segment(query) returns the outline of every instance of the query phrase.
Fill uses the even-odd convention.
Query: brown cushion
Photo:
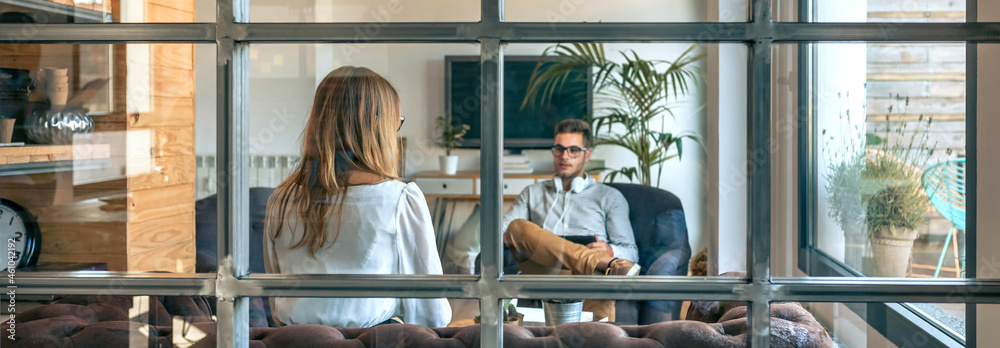
[[[149,332],[140,331],[142,325],[128,321],[128,310],[131,306],[131,296],[75,296],[62,299],[56,303],[31,309],[19,315],[15,320],[17,341],[9,341],[5,335],[0,341],[2,347],[40,347],[48,345],[78,347],[105,347],[128,346],[129,336],[147,337],[150,347],[170,347],[173,330],[171,317],[184,316],[190,324],[183,329],[201,338],[193,347],[215,347],[217,326],[211,321],[210,304],[205,298],[165,297],[150,297]],[[619,326],[603,323],[577,323],[551,327],[523,327],[504,325],[504,347],[622,347],[651,348],[674,347],[745,347],[747,338],[746,306],[739,302],[697,302],[692,303],[688,317],[696,320],[672,321],[640,326]],[[433,329],[407,324],[382,325],[371,328],[339,329],[326,326],[301,324],[282,327],[250,327],[250,347],[435,347],[478,347],[480,338],[480,325]],[[810,314],[797,303],[776,303],[771,305],[771,347],[834,347],[827,333]],[[6,330],[10,324],[5,322],[0,328]]]

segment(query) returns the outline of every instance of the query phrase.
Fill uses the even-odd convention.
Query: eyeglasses
[[[563,152],[568,152],[569,158],[574,158],[578,157],[583,152],[588,150],[588,148],[583,148],[575,146],[568,147],[564,147],[560,145],[554,145],[551,149],[554,156],[562,156]]]
[[[405,121],[405,117],[400,116],[400,121],[399,126],[397,130],[397,132],[401,131],[402,126]]]

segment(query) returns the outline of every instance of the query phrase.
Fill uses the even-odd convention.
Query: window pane
[[[707,149],[700,144],[715,138],[711,134],[730,130],[706,129],[711,121],[705,99],[715,84],[706,84],[701,71],[710,70],[712,78],[718,78],[721,63],[709,63],[705,57],[710,50],[716,59],[723,46],[739,55],[740,45],[663,44],[593,44],[585,49],[543,44],[517,44],[506,47],[504,61],[504,135],[503,194],[505,199],[503,268],[506,274],[603,274],[612,258],[619,258],[614,269],[637,264],[639,275],[684,276],[696,267],[695,275],[716,275],[718,271],[745,270],[745,260],[728,259],[728,254],[746,254],[745,224],[728,231],[725,239],[715,233],[715,222],[706,222],[710,206],[719,203],[707,200]],[[469,88],[479,79],[478,57],[448,56],[446,68],[451,77],[448,98],[450,123],[470,126],[454,155],[477,154],[484,128],[480,125],[478,95]],[[645,94],[628,100],[629,93],[641,89],[621,90],[626,81],[641,79],[622,67],[631,64],[618,53],[635,51],[641,59],[673,61],[684,67],[680,74],[690,73],[675,95],[673,87],[651,83],[642,86]],[[552,58],[558,55],[585,57],[588,49],[601,50],[608,59],[604,72],[596,66],[578,66]],[[463,167],[461,161],[457,179],[439,173],[421,173],[418,182],[475,180],[478,191],[478,171],[473,162]],[[669,62],[651,66],[659,75],[667,72]],[[727,144],[725,151],[740,151],[746,144]],[[745,98],[745,83],[731,92]],[[739,194],[741,187],[718,195]],[[453,198],[448,195],[435,195],[445,201]],[[745,72],[745,60],[736,63]],[[553,49],[548,57],[541,56],[548,49]],[[643,148],[643,142],[657,144]],[[730,239],[730,233],[744,237]],[[478,247],[469,250],[476,256]]]
[[[853,0],[845,1],[823,0],[813,0],[813,13],[812,22],[877,22],[881,23],[896,22],[916,22],[920,23],[955,22],[966,22],[966,1],[926,0]]]
[[[460,346],[475,345],[479,342],[461,340],[471,338],[478,340],[480,329],[473,318],[478,314],[479,301],[474,299],[464,300],[437,298],[424,299],[416,298],[305,298],[273,297],[269,298],[255,298],[250,307],[251,346],[257,341],[263,341],[274,347],[316,347],[346,344],[347,339],[368,346]],[[414,324],[425,328],[414,328]]]
[[[816,150],[809,155],[815,173],[809,180],[815,180],[815,249],[830,258],[865,276],[892,277],[964,277],[966,144],[965,123],[965,45],[952,43],[930,44],[831,44],[807,45],[811,57],[810,78],[809,94],[813,122],[811,130]]]
[[[324,263],[303,263],[292,261],[299,257],[310,259],[309,245],[297,246],[306,225],[314,222],[301,220],[298,205],[289,205],[280,234],[274,236],[275,246],[271,253],[281,273],[398,273],[394,265],[397,244],[402,245],[408,261],[401,267],[415,267],[401,272],[405,274],[430,274],[442,272],[442,262],[452,274],[459,264],[467,275],[472,273],[472,259],[456,260],[452,256],[444,257],[446,236],[444,229],[475,230],[473,240],[457,241],[478,248],[478,224],[463,225],[473,212],[474,200],[449,205],[449,216],[456,220],[446,223],[441,215],[445,208],[425,199],[440,191],[420,183],[407,185],[402,181],[416,173],[440,170],[438,157],[445,152],[437,144],[436,121],[444,113],[445,57],[450,54],[474,55],[480,52],[477,45],[455,44],[342,45],[307,44],[303,45],[254,45],[250,47],[250,183],[253,202],[261,208],[252,212],[253,222],[263,222],[268,196],[281,197],[282,187],[321,186],[319,179],[309,177],[320,170],[326,157],[336,162],[335,174],[346,173],[351,166],[394,179],[381,183],[382,177],[375,175],[350,178],[344,205],[339,205],[336,191],[329,191],[313,202],[305,217],[332,216],[325,221],[326,240],[315,237],[316,253]],[[387,81],[399,95],[398,101],[393,101],[390,93],[380,90],[367,92],[386,96],[388,100],[374,111],[357,111],[356,106],[337,101],[332,106],[313,106],[317,88],[324,92],[318,102],[325,103],[328,98],[360,98],[355,95],[341,95],[355,89],[339,89],[348,74],[378,74],[372,80]],[[371,115],[391,115],[394,119],[384,129],[392,133],[391,140],[379,140],[384,150],[371,150],[374,139],[341,136],[362,131],[353,124],[359,119],[345,113]],[[265,257],[251,258],[253,272],[264,272]],[[313,109],[337,111],[317,115],[315,128],[308,128]],[[478,153],[463,156],[462,165],[478,164]],[[389,153],[397,148],[403,155],[377,156],[378,151]],[[473,184],[470,179],[463,188],[472,195]],[[275,231],[280,215],[275,217],[269,231]],[[371,70],[350,72],[352,65]],[[264,247],[258,242],[251,241],[251,248]],[[338,215],[343,219],[339,229],[335,223]],[[319,151],[326,146],[340,151]],[[383,110],[397,105],[400,110]],[[325,211],[317,207],[336,207]],[[322,134],[339,134],[331,138]]]
[[[887,303],[803,303],[802,307],[810,313],[839,347],[934,346],[965,346],[965,303],[915,303],[909,304]],[[775,334],[776,322],[772,319],[772,342],[777,339],[781,340],[785,338]],[[784,325],[789,322],[781,321],[779,325]]]
[[[216,324],[215,299],[211,297],[165,296],[72,295],[19,295],[9,301],[15,303],[15,311],[10,312],[5,298],[4,317],[10,319],[4,321],[3,326],[5,333],[0,341],[4,347],[37,347],[62,345],[72,341],[75,346],[112,347],[187,347],[195,345],[202,347],[215,347]]]
[[[716,8],[707,8],[706,3],[698,1],[665,1],[631,0],[612,2],[569,0],[543,0],[539,1],[517,0],[505,0],[505,20],[512,22],[681,22],[743,22],[747,20],[747,0],[720,0]]]
[[[597,346],[616,347],[632,346],[654,342],[668,346],[718,346],[724,342],[737,346],[744,345],[749,334],[746,330],[746,303],[719,301],[645,301],[582,299],[503,299],[502,304],[504,324],[522,326],[535,337],[506,336],[504,344],[529,345],[543,338],[551,339],[556,338],[567,347]],[[667,313],[658,309],[669,308]]]
[[[4,202],[2,214],[12,229],[3,229],[6,236],[21,240],[18,249],[25,261],[19,267],[32,266],[33,271],[81,270],[194,272],[196,267],[196,204],[196,194],[212,183],[198,180],[195,152],[215,153],[214,133],[203,136],[206,141],[195,144],[196,124],[216,122],[214,108],[202,109],[215,99],[214,69],[215,53],[213,45],[169,44],[37,44],[5,45],[0,59],[5,75],[3,79],[3,117],[13,122],[12,145],[0,148],[0,188]]]
[[[379,23],[394,22],[478,22],[480,17],[480,1],[439,0],[414,2],[414,1],[393,0],[365,2],[342,0],[324,0],[312,1],[295,0],[287,1],[265,0],[250,0],[250,18],[252,22],[375,22]],[[363,28],[359,27],[358,31],[364,31],[370,36],[377,36],[377,26],[367,26]]]
[[[101,0],[55,0],[51,1],[6,1],[0,5],[0,13],[5,13],[0,22],[7,23],[22,23],[26,26],[24,32],[30,32],[33,25],[67,23],[168,23],[191,22],[215,22],[215,3],[211,1],[179,0],[162,1],[140,0],[123,0],[119,1]]]

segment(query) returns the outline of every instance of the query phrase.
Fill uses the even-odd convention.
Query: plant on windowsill
[[[929,146],[929,129],[932,124],[932,118],[921,115],[909,130],[908,123],[900,117],[899,122],[892,122],[892,105],[885,117],[885,129],[881,135],[882,143],[866,150],[861,193],[865,196],[867,232],[872,251],[874,267],[865,274],[881,277],[903,277],[907,275],[913,243],[918,234],[916,229],[927,221],[926,215],[932,206],[922,187],[920,177],[938,143]],[[897,96],[893,99],[904,102],[904,113],[910,99]]]
[[[869,276],[888,277],[905,277],[913,244],[917,236],[916,228],[925,222],[930,203],[921,187],[920,176],[936,144],[928,146],[930,127],[933,119],[921,115],[916,122],[907,122],[901,116],[895,121],[892,115],[894,106],[890,105],[885,116],[883,132],[878,135],[867,133],[851,122],[849,110],[841,119],[840,141],[839,146],[829,146],[824,150],[832,160],[827,166],[827,200],[831,207],[829,215],[845,232],[845,263]],[[871,247],[872,262],[866,267],[863,260],[866,241]],[[895,101],[904,101],[904,111],[910,100],[897,95],[890,98]],[[838,137],[831,135],[826,141],[835,141]]]
[[[595,105],[608,105],[599,109],[596,115],[583,115],[591,124],[595,136],[594,145],[614,145],[622,147],[637,156],[637,165],[610,170],[606,181],[613,181],[619,176],[646,186],[659,185],[664,164],[674,158],[681,159],[684,139],[692,140],[704,147],[700,136],[691,132],[669,133],[666,128],[666,119],[673,116],[669,103],[677,101],[689,92],[701,75],[701,71],[695,64],[705,56],[698,52],[698,45],[692,45],[673,61],[642,59],[634,50],[620,51],[623,61],[618,63],[607,58],[603,44],[588,44],[556,45],[546,49],[531,76],[522,108],[547,104],[556,89],[561,88],[565,81],[584,81],[589,78],[592,85]],[[580,73],[582,67],[595,72],[591,75]],[[580,96],[579,101],[586,102],[587,98]],[[652,174],[656,168],[655,182]],[[676,151],[670,150],[676,146]]]
[[[464,124],[458,124],[451,122],[441,115],[437,119],[437,131],[439,135],[437,141],[437,145],[445,148],[445,155],[440,156],[440,164],[442,173],[448,175],[454,175],[457,171],[457,166],[458,156],[451,155],[452,150],[461,144],[464,136],[470,127]]]

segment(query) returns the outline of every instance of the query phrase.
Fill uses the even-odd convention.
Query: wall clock
[[[0,198],[0,237],[5,248],[3,266],[4,270],[11,266],[17,268],[30,266],[36,264],[40,251],[40,233],[37,221],[33,215],[24,208],[10,200]]]

